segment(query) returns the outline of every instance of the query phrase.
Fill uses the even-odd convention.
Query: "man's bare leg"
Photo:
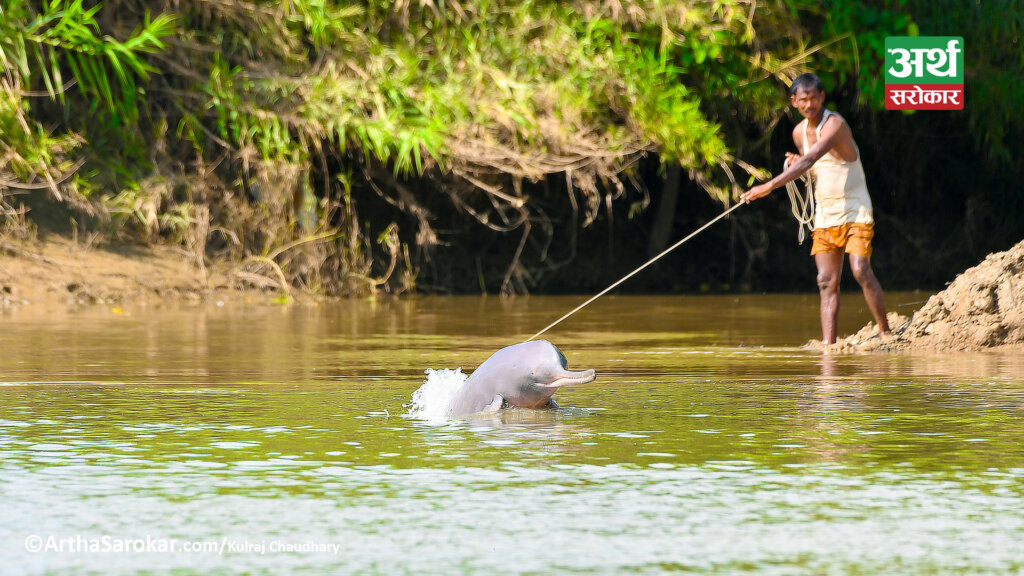
[[[879,328],[880,337],[887,335],[890,329],[887,321],[885,304],[883,291],[870,265],[870,258],[863,257],[851,254],[850,259],[851,270],[855,278],[862,288],[865,299]]]
[[[839,290],[844,254],[841,250],[837,249],[832,251],[815,254],[814,257],[818,272],[817,276],[820,298],[820,314],[822,330],[822,339],[824,344],[834,344],[836,341],[839,306]]]

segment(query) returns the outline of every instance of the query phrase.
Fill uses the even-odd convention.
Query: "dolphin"
[[[449,415],[456,416],[495,411],[506,405],[527,408],[558,408],[551,396],[562,386],[588,383],[596,379],[596,370],[573,371],[567,370],[567,361],[563,353],[547,340],[524,342],[503,348],[492,355],[474,371],[454,396],[449,405]]]

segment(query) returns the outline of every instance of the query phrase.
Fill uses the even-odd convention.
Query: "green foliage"
[[[9,1],[0,16],[0,60],[6,69],[19,72],[24,88],[31,90],[35,83],[42,83],[51,98],[64,97],[65,85],[62,68],[66,66],[71,72],[81,91],[93,98],[94,105],[104,105],[117,122],[128,123],[134,121],[138,113],[136,78],[145,80],[155,69],[140,58],[141,54],[162,50],[165,46],[161,40],[175,30],[174,18],[163,14],[152,20],[147,11],[142,21],[123,43],[108,35],[101,35],[95,16],[100,9],[99,4],[87,9],[81,0],[52,0],[42,4],[38,12],[29,2]]]
[[[687,72],[723,58],[728,50],[748,50],[745,1],[691,2],[667,7],[658,2],[633,2],[619,11],[598,3],[528,2],[439,3],[414,6],[372,1],[368,6],[313,0],[291,2],[283,6],[260,3],[182,5],[182,14],[117,20],[120,28],[134,25],[135,31],[122,42],[100,31],[96,16],[102,7],[77,1],[55,0],[36,10],[23,2],[9,2],[3,13],[4,39],[0,51],[5,66],[20,72],[26,86],[41,82],[52,97],[65,98],[65,75],[71,71],[94,114],[100,106],[111,115],[104,124],[127,126],[137,122],[140,112],[153,117],[166,116],[165,101],[144,103],[138,84],[157,70],[167,77],[165,95],[178,102],[178,132],[201,155],[224,145],[235,151],[255,150],[263,159],[305,162],[311,148],[329,140],[342,155],[352,147],[403,175],[422,174],[433,166],[473,168],[482,161],[469,152],[481,146],[524,157],[519,175],[536,178],[555,170],[565,157],[619,155],[604,165],[602,176],[614,175],[615,166],[637,152],[654,149],[693,168],[719,164],[729,155],[715,122],[701,110],[701,99],[687,88]],[[173,34],[181,39],[167,55],[164,38]],[[137,134],[121,134],[120,141],[139,145]],[[751,72],[732,68],[734,82]]]
[[[0,66],[5,74],[0,86],[0,138],[4,152],[0,161],[0,180],[6,173],[14,178],[7,186],[31,189],[40,187],[33,180],[41,180],[57,198],[63,197],[61,190],[72,195],[80,194],[79,178],[69,178],[81,163],[71,162],[72,153],[85,141],[94,146],[98,141],[88,131],[88,125],[103,127],[95,132],[129,130],[144,107],[137,97],[142,93],[136,81],[146,79],[155,69],[140,57],[165,48],[161,38],[171,34],[175,26],[173,17],[162,15],[152,20],[148,12],[124,42],[100,33],[96,16],[101,6],[87,7],[82,0],[55,0],[38,4],[22,1],[6,0],[0,8]],[[32,99],[47,98],[65,103],[64,125],[60,135],[52,136],[47,115],[35,113]],[[84,100],[67,98],[70,89],[88,97]],[[86,115],[71,120],[71,112]],[[85,109],[80,109],[80,102],[91,102]]]
[[[980,2],[936,2],[932,0],[833,0],[825,3],[814,0],[786,0],[786,5],[805,22],[810,41],[822,43],[825,48],[808,63],[824,75],[831,76],[840,84],[855,83],[862,102],[876,110],[884,109],[884,39],[889,36],[962,36],[965,40],[965,61],[966,105],[963,113],[968,115],[977,148],[997,166],[1006,166],[1013,158],[1008,137],[1011,126],[1021,126],[1020,111],[1024,106],[1024,83],[1019,82],[1024,70],[1024,39],[1024,3],[1020,0],[1000,0]]]
[[[213,206],[213,226],[244,253],[267,254],[295,239],[297,211],[316,204],[319,233],[347,230],[347,239],[306,263],[281,266],[287,273],[316,275],[316,266],[353,277],[370,278],[371,250],[385,251],[393,264],[399,249],[397,228],[376,226],[370,235],[356,210],[355,193],[371,189],[414,221],[416,242],[427,247],[438,242],[430,223],[440,209],[428,191],[441,188],[456,212],[503,233],[545,218],[522,182],[566,181],[573,187],[567,201],[591,223],[602,206],[622,196],[640,158],[649,154],[684,167],[711,193],[723,201],[739,189],[734,170],[734,152],[784,113],[781,85],[809,66],[856,84],[865,101],[880,106],[884,37],[893,34],[957,34],[968,38],[969,96],[997,104],[971,108],[980,144],[998,158],[1008,158],[1005,127],[1021,104],[1019,31],[1023,12],[1008,0],[943,10],[921,0],[832,1],[792,0],[620,0],[352,1],[186,0],[169,4],[121,0],[114,15],[99,3],[82,0],[0,0],[0,147],[0,181],[47,182],[56,195],[62,185],[169,236],[180,236],[192,206]],[[85,159],[88,172],[68,178]],[[410,179],[436,184],[413,190]],[[629,206],[647,206],[633,197]]]
[[[246,49],[215,53],[207,65],[209,80],[192,88],[208,96],[202,113],[185,115],[185,123],[212,121],[219,137],[242,150],[251,145],[266,158],[294,157],[293,148],[318,139],[331,138],[340,153],[352,147],[403,174],[421,174],[432,166],[473,165],[481,160],[466,152],[474,146],[488,146],[533,159],[519,176],[537,177],[550,171],[548,162],[570,147],[597,155],[616,150],[624,158],[638,150],[655,149],[694,168],[725,161],[728,150],[715,125],[700,109],[701,99],[686,87],[687,71],[722,60],[728,50],[748,51],[744,2],[690,3],[668,8],[657,2],[637,2],[630,7],[632,16],[606,13],[598,4],[530,1],[476,3],[471,6],[448,3],[399,9],[386,2],[372,2],[364,12],[355,7],[296,2],[271,14],[259,5],[248,6],[248,14],[223,19],[237,23],[238,30],[218,29],[217,37],[246,37]],[[194,28],[182,33],[198,45],[212,38],[213,30]],[[305,41],[315,47],[316,63],[295,68],[313,56],[295,52]],[[733,83],[750,75],[750,67],[733,66]],[[201,139],[194,125],[181,129]],[[271,27],[272,16],[289,25]]]
[[[905,0],[886,2],[887,6],[879,6],[861,2],[839,2],[829,7],[822,32],[825,37],[839,40],[827,52],[831,60],[830,67],[835,71],[838,82],[843,83],[854,80],[863,101],[876,109],[884,108],[885,76],[883,69],[885,58],[885,38],[889,36],[908,36],[917,35],[911,14],[907,10]]]
[[[730,109],[765,120],[778,95],[769,90],[753,89],[764,68],[764,49],[754,45],[750,0],[686,1],[628,0],[620,3],[542,0],[473,2],[335,2],[331,0],[186,2],[156,8],[139,0],[120,1],[117,14],[100,18],[101,5],[80,0],[55,0],[40,7],[8,0],[3,13],[0,58],[29,87],[39,84],[64,106],[58,124],[87,142],[92,178],[83,189],[114,212],[173,236],[180,235],[180,207],[199,202],[237,207],[238,194],[224,195],[234,187],[263,206],[245,214],[222,214],[224,226],[263,226],[280,219],[282,229],[232,230],[248,251],[268,253],[267,242],[285,242],[294,231],[292,207],[313,166],[358,171],[371,179],[383,169],[398,178],[425,177],[445,182],[456,207],[486,224],[500,220],[511,230],[532,218],[533,206],[519,191],[519,183],[561,175],[584,197],[585,223],[594,220],[606,194],[622,195],[624,178],[642,155],[653,153],[703,175],[702,182],[721,199],[735,191],[713,186],[709,176],[732,163],[730,147],[721,134],[719,116]],[[331,219],[332,213],[358,220],[348,188],[343,194],[329,185],[321,194],[319,223],[346,226],[362,237],[361,225]],[[403,191],[390,202],[416,217],[418,243],[437,242],[420,192]],[[39,154],[57,149],[38,127],[57,118],[52,107],[29,110],[36,140],[23,146]],[[483,189],[492,205],[473,209],[468,200]],[[115,31],[133,30],[121,41]],[[382,245],[393,258],[398,247]],[[156,181],[176,183],[150,189]],[[520,213],[514,225],[508,212]]]
[[[1020,0],[999,0],[943,6],[921,0],[907,0],[908,6],[920,28],[920,35],[955,35],[965,37],[965,108],[977,146],[994,165],[995,169],[1003,169],[1016,161],[1015,148],[1018,144],[1012,135],[1024,126],[1024,117],[1019,113],[1024,107],[1024,85],[1021,81],[1024,70],[1024,3]]]

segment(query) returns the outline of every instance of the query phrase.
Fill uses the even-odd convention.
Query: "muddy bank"
[[[44,241],[7,239],[0,241],[0,308],[33,304],[68,305],[91,304],[148,304],[217,301],[272,302],[286,296],[300,300],[312,297],[283,286],[272,270],[261,270],[251,266],[243,267],[235,263],[204,260],[201,267],[193,256],[173,246],[110,245],[99,247],[56,236]]]
[[[174,246],[111,245],[98,247],[55,236],[43,241],[0,240],[0,308],[32,304],[72,305],[87,304],[138,304],[223,302],[267,304],[288,300],[312,302],[324,298],[286,285],[273,269],[261,269],[258,265],[204,260],[201,267],[195,257]],[[933,296],[910,318],[893,313],[888,314],[893,335],[882,341],[873,322],[827,349],[834,352],[975,350],[1009,346],[1024,348],[1024,241],[1007,251],[991,254],[980,264],[963,272],[944,290]],[[811,341],[808,346],[822,349],[821,342]]]
[[[909,318],[892,313],[888,316],[892,335],[884,340],[878,337],[876,324],[870,323],[855,334],[842,339],[828,349],[837,352],[918,350],[929,351],[977,350],[1006,346],[1024,346],[1024,240],[1009,250],[991,254],[978,265],[963,272],[944,290],[931,297],[926,304]]]

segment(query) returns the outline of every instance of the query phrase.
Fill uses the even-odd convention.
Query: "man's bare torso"
[[[858,159],[858,150],[854,142],[851,131],[847,123],[837,113],[832,113],[829,122],[842,122],[838,136],[838,141],[828,153],[842,161],[851,162]],[[801,154],[808,152],[802,148],[803,144],[805,120],[797,124],[792,133],[794,143]],[[806,131],[808,150],[814,146],[818,140],[817,128],[808,126]]]

